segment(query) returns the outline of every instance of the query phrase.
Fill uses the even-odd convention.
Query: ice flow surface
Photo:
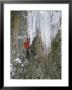
[[[27,11],[28,15],[27,19],[28,25],[28,37],[30,37],[30,44],[32,44],[32,42],[37,35],[37,31],[38,29],[41,36],[42,44],[44,49],[44,53],[46,53],[47,54],[50,50],[51,46],[51,42],[54,37],[55,39],[56,34],[57,36],[58,30],[62,29],[61,28],[61,19],[62,15],[61,11],[44,11],[46,10],[42,11],[43,10],[39,11]]]

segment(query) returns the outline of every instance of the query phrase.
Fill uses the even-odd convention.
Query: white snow
[[[14,60],[18,63],[21,63],[21,60],[18,58],[17,58]]]
[[[61,13],[62,15],[61,11],[27,11],[28,13],[27,22],[28,20],[28,35],[30,38],[30,44],[32,44],[32,42],[36,36],[37,34],[37,30],[39,30],[41,37],[42,42],[44,50],[44,53],[48,53],[50,51],[52,39],[55,38],[56,34],[57,36],[58,31],[61,27],[60,22],[61,24],[61,17],[62,17]]]

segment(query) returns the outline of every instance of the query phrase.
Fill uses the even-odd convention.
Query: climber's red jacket
[[[27,38],[24,42],[24,48],[28,49],[29,48],[30,48],[29,42],[30,44],[30,42]]]

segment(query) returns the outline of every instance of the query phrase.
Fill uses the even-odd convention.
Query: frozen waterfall
[[[40,33],[43,46],[44,49],[44,53],[48,53],[50,50],[51,46],[51,42],[54,37],[55,39],[56,34],[57,36],[58,30],[62,29],[61,28],[61,20],[62,14],[61,16],[61,11],[44,11],[40,10],[42,11],[27,11],[28,13],[28,19],[27,17],[28,25],[28,35],[30,38],[30,44],[32,44],[32,42],[36,36],[37,34],[37,29],[38,29]]]

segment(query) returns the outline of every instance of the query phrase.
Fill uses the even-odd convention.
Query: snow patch
[[[21,60],[18,58],[16,58],[15,61],[19,63],[21,63]]]

